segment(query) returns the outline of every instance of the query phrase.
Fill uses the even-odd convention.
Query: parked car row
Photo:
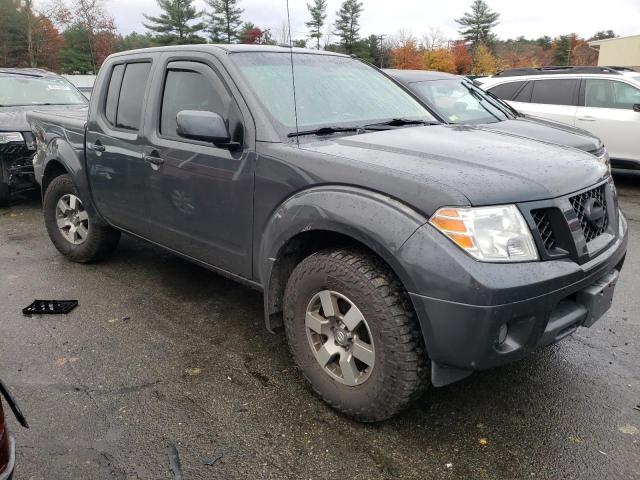
[[[314,391],[334,408],[361,421],[378,421],[391,417],[421,395],[428,385],[440,386],[461,380],[476,371],[512,362],[596,322],[610,306],[627,247],[627,223],[619,208],[607,153],[601,141],[584,131],[520,114],[461,78],[415,72],[383,72],[357,59],[330,52],[255,45],[198,45],[157,48],[119,53],[108,58],[98,73],[89,110],[27,113],[38,144],[33,170],[43,193],[44,220],[53,245],[70,260],[83,263],[103,260],[117,247],[121,231],[143,239],[263,292],[265,324],[270,331],[283,326],[294,360]]]

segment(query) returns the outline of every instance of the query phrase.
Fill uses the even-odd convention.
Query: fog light
[[[502,325],[501,324],[498,334],[497,341],[498,345],[502,345],[505,341],[507,337],[508,331],[508,327],[506,323]]]

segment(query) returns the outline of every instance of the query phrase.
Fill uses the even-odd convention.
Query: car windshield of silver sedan
[[[456,124],[475,123],[493,123],[515,118],[508,108],[489,96],[484,92],[465,80],[455,79],[444,79],[411,83],[410,88],[438,114],[448,122]]]
[[[258,100],[275,121],[290,134],[295,131],[296,123],[293,82],[295,78],[295,96],[299,130],[319,134],[324,134],[351,131],[356,133],[361,128],[366,129],[405,128],[438,122],[424,106],[380,72],[358,60],[345,56],[280,52],[245,52],[230,55]]]
[[[87,103],[86,98],[67,81],[61,78],[34,77],[23,75],[0,75],[0,107],[7,107],[41,105],[79,105]]]

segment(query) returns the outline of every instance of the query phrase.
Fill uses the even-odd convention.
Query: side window
[[[625,83],[617,81],[613,81],[612,84],[613,84],[614,108],[625,109],[633,109],[634,104],[640,104],[640,89]]]
[[[121,87],[116,116],[116,127],[133,130],[139,130],[140,124],[145,90],[151,66],[151,63],[131,63],[126,65]]]
[[[124,65],[120,64],[113,68],[105,102],[105,116],[108,122],[113,126],[115,125],[116,114],[118,99],[124,71]]]
[[[515,82],[504,83],[488,89],[492,93],[498,97],[504,100],[511,100],[515,94],[525,82],[523,81],[513,81]]]
[[[183,110],[191,110],[208,111],[216,113],[227,119],[230,96],[222,83],[212,74],[206,75],[197,71],[178,69],[168,69],[166,75],[162,101],[160,124],[160,132],[163,136],[178,138],[176,119],[177,114]]]
[[[585,107],[608,108],[614,108],[614,101],[612,84],[609,80],[589,79],[585,79]]]
[[[531,103],[562,105],[574,105],[574,94],[577,84],[577,80],[573,79],[552,79],[548,80],[538,80],[534,81]]]
[[[513,99],[513,101],[527,103],[531,102],[531,97],[533,89],[533,82],[530,81],[519,91]]]

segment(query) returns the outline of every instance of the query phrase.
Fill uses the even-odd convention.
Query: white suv
[[[640,72],[622,71],[607,67],[544,67],[542,68],[523,68],[507,70],[492,77],[480,79],[482,88],[503,99],[519,111],[525,114],[559,121],[584,129],[601,138],[607,148],[614,168],[623,168],[640,170]]]

